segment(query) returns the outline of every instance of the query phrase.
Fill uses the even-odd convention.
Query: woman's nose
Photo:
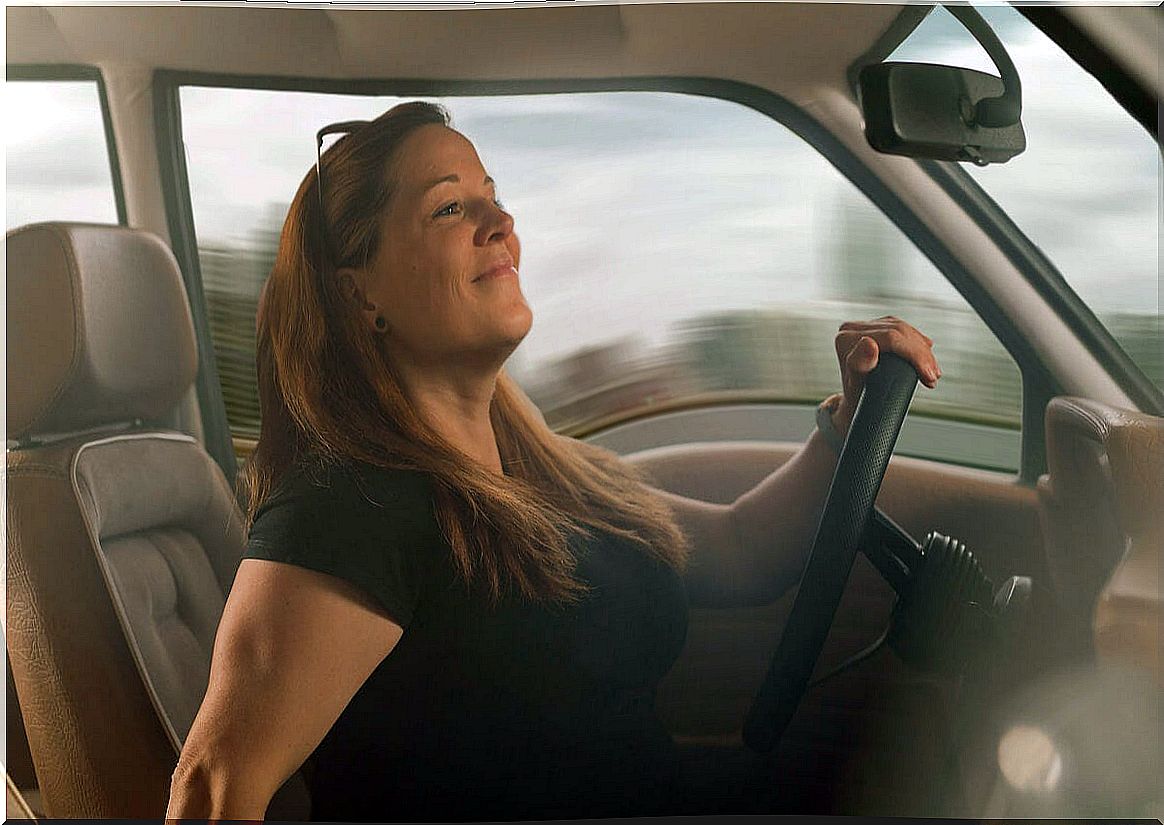
[[[499,238],[504,238],[513,233],[514,225],[514,220],[512,216],[492,201],[486,201],[482,208],[483,212],[477,236],[478,243],[486,243]]]

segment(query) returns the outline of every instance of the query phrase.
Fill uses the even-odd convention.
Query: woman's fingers
[[[911,362],[923,383],[932,388],[942,373],[932,351],[933,340],[904,321],[888,316],[873,322],[866,323],[852,322],[843,325],[839,334],[845,338],[842,346],[849,347],[863,334],[874,338],[882,350],[893,352]]]
[[[846,400],[855,403],[867,373],[876,365],[880,351],[892,352],[904,358],[913,365],[922,383],[933,389],[942,373],[932,351],[933,341],[911,325],[893,316],[885,316],[872,322],[850,321],[842,324],[835,338],[835,348],[841,367]]]

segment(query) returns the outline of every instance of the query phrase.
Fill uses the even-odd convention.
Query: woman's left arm
[[[835,467],[837,455],[819,431],[815,431],[791,459],[729,505],[708,503],[660,490],[655,491],[671,506],[679,526],[692,543],[685,583],[693,607],[728,607],[767,604],[777,599],[798,582]],[[932,340],[910,325],[890,315],[870,322],[847,322],[840,327],[834,341],[842,376],[843,395],[831,414],[835,429],[843,435],[849,426],[868,373],[876,366],[880,351],[894,352],[913,364],[923,384],[932,389],[942,374],[932,353]]]

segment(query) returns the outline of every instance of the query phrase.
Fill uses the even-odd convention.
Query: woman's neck
[[[418,374],[404,370],[402,378],[403,391],[419,416],[443,438],[459,450],[488,469],[499,474],[503,472],[499,450],[490,415],[490,410],[496,383],[497,371],[486,374],[441,374],[428,370],[424,380],[418,380]]]

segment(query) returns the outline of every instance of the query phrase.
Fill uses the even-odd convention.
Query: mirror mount
[[[968,29],[993,61],[1000,74],[1004,90],[1002,96],[983,98],[971,107],[969,100],[959,101],[960,113],[968,126],[979,125],[990,128],[1008,127],[1019,123],[1021,112],[1021,83],[1016,69],[1005,49],[993,31],[977,11],[969,5],[951,5],[943,7]]]

